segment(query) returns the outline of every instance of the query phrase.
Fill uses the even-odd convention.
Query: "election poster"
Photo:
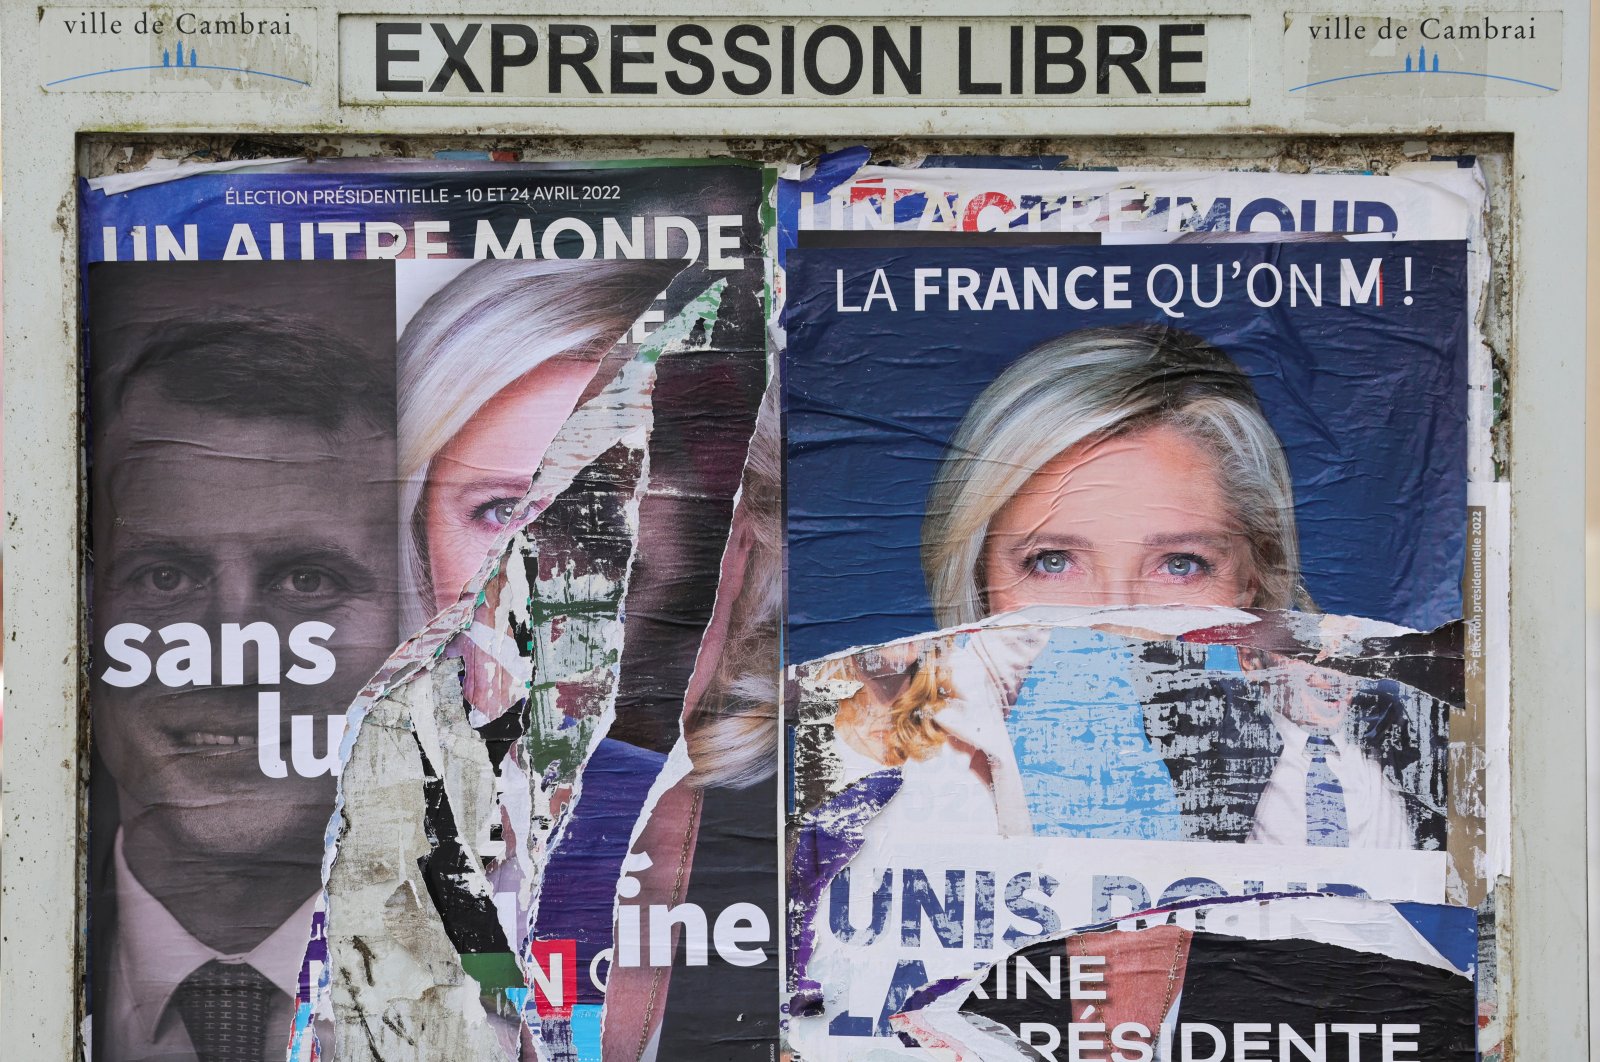
[[[1466,240],[1469,298],[1474,308],[1482,306],[1491,253],[1485,177],[1473,158],[1425,159],[1396,165],[1383,173],[1243,171],[1182,165],[1158,169],[1097,166],[1068,156],[984,157],[928,156],[915,165],[877,164],[868,149],[854,146],[824,155],[807,166],[789,166],[779,184],[777,242],[779,296],[788,253],[794,246],[854,246],[886,238],[938,242],[952,239],[1091,240],[1104,243],[1244,239],[1291,240],[1322,232],[1369,243],[1405,239]],[[1480,335],[1468,349],[1470,480],[1487,483],[1497,478],[1490,437],[1495,419],[1491,357]]]
[[[1359,1043],[1328,1046],[1332,1031],[1372,1019],[1354,951],[1417,964],[1415,952],[1456,957],[1403,968],[1438,991],[1371,1032],[1398,1057],[1472,1057],[1478,907],[1489,889],[1483,700],[1469,699],[1463,576],[1467,561],[1474,266],[1469,238],[1311,238],[1037,239],[1037,233],[935,233],[883,229],[801,235],[784,259],[788,628],[788,1044],[803,1059],[1064,1057],[1214,1060],[1306,1049],[1355,1058]],[[1300,961],[1328,990],[1252,1002],[1227,971]],[[1316,942],[1297,898],[1344,897],[1345,938]],[[1279,927],[1273,934],[1220,931],[1192,906],[1229,903]],[[1075,961],[1107,978],[1104,996],[1065,988]],[[1388,932],[1416,947],[1405,955],[1358,945]]]
[[[767,389],[763,170],[734,162],[519,166],[483,159],[191,167],[86,181],[81,189],[92,645],[88,1014],[93,1059],[356,1058],[429,1034],[474,1059],[770,1058],[778,1019],[777,630],[781,619],[777,408]]]
[[[425,1044],[449,1057],[519,1059],[997,1059],[1466,1058],[1494,992],[1494,882],[1505,873],[1504,501],[1485,304],[1490,252],[1483,177],[1469,160],[1428,160],[1381,175],[1072,170],[1060,160],[937,159],[891,168],[852,148],[784,172],[725,161],[515,163],[487,157],[191,166],[96,179],[81,186],[92,650],[88,1035],[94,1059],[391,1057]],[[1406,986],[1408,1004],[1377,1013],[1369,979]]]

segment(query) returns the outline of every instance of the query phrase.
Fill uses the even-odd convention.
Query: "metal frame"
[[[1583,530],[1582,477],[1574,467],[1584,445],[1585,262],[1580,223],[1585,199],[1589,11],[1576,0],[1506,3],[1498,11],[1563,11],[1561,91],[1546,97],[1423,100],[1355,114],[1315,107],[1284,92],[1284,11],[1332,11],[1327,0],[1246,1],[1211,9],[1196,0],[1127,0],[1092,13],[1169,15],[1250,14],[1251,102],[1236,106],[915,107],[821,105],[675,108],[654,106],[340,106],[338,13],[470,14],[523,7],[466,0],[334,0],[294,16],[311,29],[313,84],[216,97],[195,93],[45,92],[37,39],[43,12],[31,4],[4,4],[0,27],[8,46],[0,104],[6,141],[4,234],[6,699],[8,706],[0,947],[0,1026],[17,1057],[69,1060],[78,1038],[83,931],[85,732],[81,452],[75,181],[82,134],[299,134],[309,136],[564,138],[571,150],[604,154],[675,155],[726,146],[747,151],[756,137],[775,155],[800,154],[785,138],[870,140],[1003,138],[1023,152],[1041,148],[1031,137],[1157,137],[1174,159],[1219,152],[1247,157],[1252,137],[1413,137],[1510,136],[1510,275],[1508,369],[1512,498],[1512,882],[1501,884],[1502,1009],[1512,1058],[1577,1060],[1588,1052]],[[971,15],[959,0],[895,0],[874,17]],[[629,14],[662,17],[723,14],[713,7],[633,0]],[[998,0],[984,15],[1061,16],[1059,5]],[[794,5],[748,0],[736,12],[749,21],[796,17]],[[613,15],[623,4],[568,0],[564,14]],[[143,4],[106,0],[99,9],[143,10]],[[821,14],[861,14],[831,0]]]

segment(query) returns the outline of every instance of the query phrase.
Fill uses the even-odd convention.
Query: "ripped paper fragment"
[[[969,626],[841,653],[789,669],[795,697],[792,836],[799,841],[790,877],[790,1044],[807,1059],[848,1058],[899,1044],[891,1019],[931,989],[1037,940],[1136,911],[1199,900],[1309,891],[1404,903],[1460,902],[1482,857],[1481,797],[1452,792],[1450,721],[1462,711],[1461,625],[1426,633],[1353,617],[1236,609],[1036,607]]]

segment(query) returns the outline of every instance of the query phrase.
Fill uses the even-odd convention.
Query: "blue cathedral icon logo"
[[[1411,56],[1408,54],[1405,61],[1405,72],[1435,72],[1439,72],[1439,60],[1437,52],[1433,55],[1431,71],[1427,70],[1427,54],[1425,46],[1419,46],[1415,70],[1413,68]]]
[[[197,68],[197,53],[191,48],[188,54],[188,61],[186,65],[183,43],[180,39],[177,43],[177,67]],[[163,49],[163,53],[161,67],[168,68],[173,66],[170,53],[167,49]]]

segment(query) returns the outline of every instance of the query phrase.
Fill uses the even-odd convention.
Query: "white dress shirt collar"
[[[228,954],[213,949],[194,938],[157,898],[153,897],[127,866],[123,850],[123,836],[120,829],[114,842],[114,870],[117,895],[117,930],[111,967],[113,981],[111,1027],[96,1023],[98,1035],[109,1035],[128,1045],[154,1043],[161,1035],[173,992],[197,968],[212,960],[251,965],[293,1000],[297,993],[299,974],[309,936],[317,896],[314,892],[290,917],[248,953]]]

